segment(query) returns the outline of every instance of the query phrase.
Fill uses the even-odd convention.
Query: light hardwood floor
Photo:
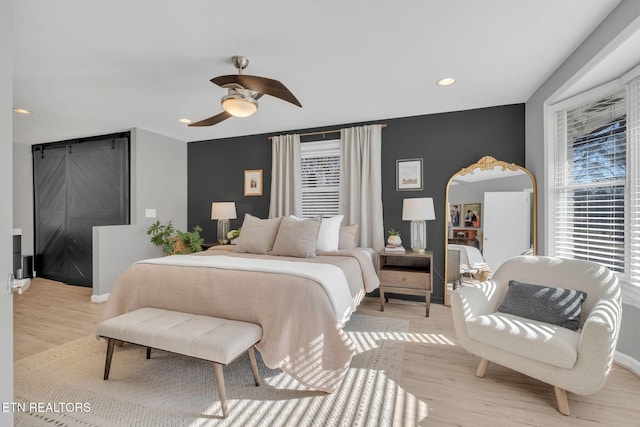
[[[95,332],[102,315],[103,305],[90,302],[92,288],[68,285],[58,282],[41,278],[34,278],[30,288],[23,295],[15,294],[14,299],[14,360],[18,360],[88,335]]]
[[[638,426],[640,418],[640,378],[620,366],[614,367],[603,389],[595,395],[584,397],[568,393],[571,416],[563,416],[556,409],[553,387],[497,365],[490,364],[485,377],[481,379],[474,376],[479,360],[457,345],[449,308],[436,304],[431,305],[430,318],[424,317],[424,304],[393,299],[385,305],[385,312],[380,312],[378,298],[365,298],[357,313],[368,315],[401,318],[409,321],[409,332],[406,345],[402,377],[399,388],[394,425],[406,426]],[[27,294],[14,296],[14,353],[16,360],[93,333],[101,317],[103,305],[90,303],[91,290],[36,278]]]

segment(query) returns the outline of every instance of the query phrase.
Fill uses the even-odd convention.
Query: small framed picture
[[[396,160],[396,187],[397,191],[408,191],[423,190],[423,158],[413,159]]]
[[[263,170],[244,170],[244,196],[262,196],[263,188]]]
[[[481,203],[470,203],[468,204],[464,204],[462,215],[464,227],[480,228],[481,224]]]
[[[450,204],[450,220],[451,226],[456,227],[460,227],[461,225],[460,218],[461,220],[462,210],[462,205],[460,204]]]

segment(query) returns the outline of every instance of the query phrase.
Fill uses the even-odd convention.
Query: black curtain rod
[[[297,134],[301,137],[317,135],[322,135],[341,132],[342,129],[336,129],[338,130],[321,131],[306,133]],[[384,123],[379,125],[383,128],[385,128],[388,126]],[[270,140],[274,138],[276,136],[269,136],[268,139]]]

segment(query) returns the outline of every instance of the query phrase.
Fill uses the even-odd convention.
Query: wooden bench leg
[[[380,311],[384,311],[384,307],[385,299],[384,293],[381,289],[380,292]]]
[[[482,359],[476,371],[476,376],[481,378],[484,377],[489,364],[489,360],[485,359]]]
[[[556,397],[559,412],[566,416],[570,415],[570,411],[569,406],[566,390],[556,386],[554,386],[554,389]]]
[[[117,341],[112,338],[108,338],[107,350],[106,357],[104,375],[103,380],[108,380],[111,362],[113,354],[115,342],[115,341]]]
[[[260,380],[258,372],[256,359],[254,347],[250,347],[248,350],[248,353],[252,370],[256,386],[260,386]]]
[[[146,359],[150,359],[151,353],[151,347],[146,347]]]
[[[220,398],[223,414],[223,418],[226,418],[228,415],[228,406],[225,389],[223,370],[223,365],[219,364],[220,363],[213,362],[214,369],[217,386],[218,392]]]

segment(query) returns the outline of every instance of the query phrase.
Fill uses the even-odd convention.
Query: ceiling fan
[[[300,107],[303,107],[297,99],[280,81],[263,77],[242,74],[244,69],[248,66],[249,60],[243,56],[234,56],[231,58],[234,65],[238,70],[238,75],[225,75],[212,78],[211,82],[223,88],[228,89],[228,94],[222,97],[221,102],[225,111],[216,115],[188,125],[189,126],[209,126],[214,125],[233,116],[240,117],[248,117],[257,111],[259,98],[266,94],[284,100]]]

